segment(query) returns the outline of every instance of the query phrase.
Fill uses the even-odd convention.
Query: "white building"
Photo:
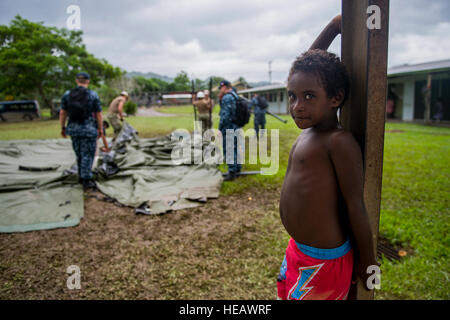
[[[165,105],[177,105],[188,104],[192,103],[192,94],[190,93],[168,93],[162,95],[162,104]]]
[[[407,64],[393,67],[388,70],[388,90],[391,90],[398,98],[395,103],[394,118],[399,120],[410,121],[420,120],[424,119],[425,104],[422,90],[427,84],[427,78],[430,73],[432,79],[431,102],[431,118],[436,112],[436,103],[438,98],[442,98],[444,110],[442,120],[450,121],[450,59],[411,65]]]

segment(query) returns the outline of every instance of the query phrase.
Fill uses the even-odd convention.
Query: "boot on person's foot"
[[[97,189],[96,183],[91,179],[87,179],[89,180],[83,180],[83,187],[84,191],[93,190],[91,191],[96,191]]]
[[[235,179],[236,177],[236,173],[234,172],[228,172],[228,174],[224,177],[224,181],[231,181]]]

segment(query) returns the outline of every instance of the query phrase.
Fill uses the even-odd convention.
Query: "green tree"
[[[197,78],[197,80],[196,78],[194,82],[195,84],[195,89],[196,91],[208,89],[207,87],[209,82],[207,84],[207,82]]]
[[[92,85],[100,85],[105,81],[122,75],[123,71],[111,65],[104,59],[99,59],[88,53],[85,46],[82,42],[82,32],[43,26],[43,22],[37,23],[31,22],[18,15],[11,21],[9,26],[0,25],[0,92],[16,96],[26,96],[39,97],[44,106],[51,107],[52,98],[61,96],[64,91],[74,86],[74,79],[76,74],[81,71],[87,71],[90,75]]]
[[[161,79],[155,78],[151,78],[152,82],[159,86],[160,89],[157,91],[161,92],[165,92],[170,90],[168,90],[169,83]]]
[[[138,77],[134,77],[134,80],[136,84],[135,94],[140,95],[143,93],[153,92],[157,92],[161,90],[159,84],[150,79],[140,76],[136,76]]]
[[[182,72],[178,73],[173,82],[169,84],[170,91],[190,91],[191,89],[191,83],[189,78],[186,72],[184,71],[180,71]]]

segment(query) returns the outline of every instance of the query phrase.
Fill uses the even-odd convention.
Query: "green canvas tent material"
[[[101,192],[127,206],[138,208],[145,207],[147,214],[156,214],[197,206],[211,198],[218,198],[223,177],[214,162],[221,156],[218,151],[211,164],[199,160],[196,164],[176,164],[171,158],[172,150],[180,144],[173,134],[167,136],[148,139],[139,139],[133,128],[125,122],[124,127],[113,147],[113,151],[107,154],[100,153],[95,171],[97,171],[97,186]],[[77,182],[76,168],[74,164],[75,156],[72,150],[70,139],[52,139],[44,140],[0,141],[0,232],[18,232],[76,226],[84,215],[82,189]],[[190,151],[193,155],[202,157],[202,150],[189,145]],[[106,168],[112,164],[116,169],[114,175]]]
[[[72,166],[74,159],[70,140],[54,139],[46,140],[0,141],[0,232],[18,232],[74,226],[78,224],[83,216],[83,190],[77,183],[77,178],[73,175],[65,175],[64,171]]]

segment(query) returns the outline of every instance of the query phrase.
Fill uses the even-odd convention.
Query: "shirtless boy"
[[[346,299],[350,288],[355,256],[356,264],[353,280],[359,277],[366,283],[368,266],[377,264],[373,247],[372,234],[363,198],[363,170],[361,150],[353,136],[340,127],[337,117],[337,110],[342,106],[349,92],[349,80],[345,67],[335,55],[324,50],[340,31],[340,17],[338,16],[326,28],[308,51],[296,59],[291,68],[288,79],[289,110],[294,122],[302,131],[291,150],[280,199],[280,214],[283,225],[291,237],[278,278],[278,299],[304,299],[325,300]]]

